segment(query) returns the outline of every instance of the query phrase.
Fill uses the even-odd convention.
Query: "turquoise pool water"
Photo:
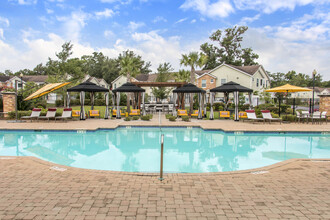
[[[292,158],[330,158],[330,135],[326,134],[286,133],[288,134],[270,133],[227,133],[219,131],[208,131],[198,128],[161,128],[151,127],[147,128],[137,127],[130,128],[118,128],[114,130],[100,130],[91,132],[69,131],[71,132],[56,131],[0,131],[0,156],[34,156],[41,159],[63,165],[82,168],[105,170],[139,172],[159,172],[160,162],[160,136],[164,133],[164,172],[210,172],[242,170],[261,167]]]

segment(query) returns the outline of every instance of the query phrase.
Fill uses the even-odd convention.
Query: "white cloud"
[[[104,33],[105,38],[111,38],[115,36],[115,34],[110,30],[105,30]]]
[[[187,20],[189,18],[182,18],[184,19],[179,19],[179,20],[174,23],[176,24],[181,23]]]
[[[260,14],[258,14],[252,17],[243,17],[239,23],[241,25],[247,25],[248,23],[252,23],[254,21],[258,20],[260,18]]]
[[[155,17],[155,19],[151,22],[155,23],[162,22],[167,22],[167,18],[166,20],[165,18],[161,16],[159,16]]]
[[[5,26],[8,27],[9,27],[10,24],[8,19],[4,17],[0,17],[0,25],[3,24],[7,25]]]
[[[122,4],[129,4],[133,1],[131,0],[101,0],[102,3],[114,3],[118,2]]]
[[[80,32],[82,28],[86,25],[86,20],[90,18],[92,16],[91,15],[80,10],[81,11],[76,11],[72,12],[70,16],[66,17],[57,17],[57,20],[63,22],[63,31],[66,36],[66,37],[68,40],[79,41],[80,36]]]
[[[180,7],[181,9],[186,10],[192,9],[193,10],[198,11],[204,16],[211,17],[209,18],[223,17],[227,17],[229,14],[234,12],[234,9],[229,0],[218,0],[214,2],[210,2],[210,0],[185,0],[185,1]]]
[[[37,2],[37,0],[18,0],[17,3],[21,5],[27,5],[36,4]]]
[[[49,14],[53,14],[54,12],[54,10],[50,9],[46,9],[46,12]]]
[[[281,72],[285,73],[291,70],[311,75],[314,68],[323,75],[324,79],[330,80],[330,69],[328,66],[328,62],[330,58],[329,52],[330,48],[330,40],[323,40],[319,42],[314,41],[297,43],[293,41],[289,41],[278,37],[278,35],[272,36],[267,36],[269,28],[261,29],[256,29],[250,28],[245,35],[242,45],[244,47],[250,47],[260,56],[258,62],[263,65],[265,69],[273,73],[276,72]]]
[[[106,18],[107,18],[111,17],[115,14],[113,10],[107,8],[103,11],[95,12],[95,15],[97,19]]]
[[[4,34],[3,29],[0,28],[0,40],[3,39],[4,39],[4,35],[2,34]]]
[[[277,0],[273,1],[265,0],[234,0],[234,3],[236,7],[240,10],[254,10],[261,11],[265,13],[270,13],[274,12],[278,10],[293,10],[298,6],[304,6],[310,4],[320,4],[325,3],[330,1],[328,0]]]
[[[193,19],[193,21],[192,19],[190,23],[196,23],[196,19]]]
[[[131,31],[134,31],[146,25],[144,24],[146,23],[140,22],[136,22],[130,21],[128,26]]]

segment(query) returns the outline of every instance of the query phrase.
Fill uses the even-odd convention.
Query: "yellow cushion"
[[[229,118],[230,116],[230,112],[228,111],[220,111],[220,118]]]
[[[91,116],[99,116],[99,110],[91,110],[89,111]]]
[[[128,115],[140,115],[140,110],[138,109],[132,109],[130,114]]]
[[[80,110],[72,110],[72,117],[80,117]]]

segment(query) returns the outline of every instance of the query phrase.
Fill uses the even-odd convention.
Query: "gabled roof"
[[[46,75],[30,75],[28,76],[23,76],[22,79],[23,81],[28,82],[46,82],[48,78],[48,76]]]
[[[212,70],[196,70],[195,73],[196,74],[199,76],[204,75],[204,74],[209,72],[210,71]]]
[[[227,65],[242,71],[246,73],[247,73],[252,76],[253,75],[257,72],[261,65],[257,65],[245,66],[238,66],[227,64],[225,65]]]
[[[217,79],[217,77],[207,72],[206,72],[202,74],[197,76],[197,79],[203,77],[204,75],[208,75],[212,77],[213,78]]]

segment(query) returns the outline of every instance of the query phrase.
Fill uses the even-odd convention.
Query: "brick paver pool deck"
[[[68,167],[50,163],[31,157],[10,157],[0,156],[0,219],[330,219],[330,159],[297,159],[281,162],[274,165],[253,170],[231,172],[196,174],[166,174],[163,181],[158,181],[158,174],[133,173],[90,170]],[[125,122],[121,120],[108,120],[94,119],[64,123],[44,122],[34,123],[9,123],[0,120],[0,129],[83,129],[114,128],[120,125],[158,126],[160,124],[164,126],[200,126],[206,129],[217,129],[241,131],[255,130],[264,131],[311,131],[330,132],[329,124],[265,124],[257,124],[228,121],[213,121],[197,120],[187,123],[181,121],[170,123],[162,115],[161,120],[155,116],[151,122]]]

